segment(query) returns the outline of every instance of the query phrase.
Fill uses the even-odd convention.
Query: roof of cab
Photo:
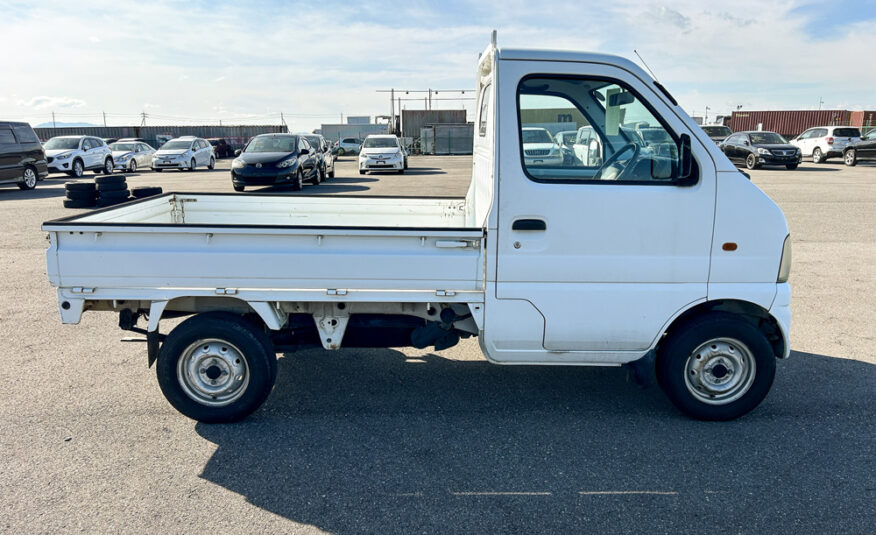
[[[498,60],[544,61],[579,62],[598,63],[620,67],[634,74],[645,81],[653,80],[651,76],[629,59],[619,56],[607,54],[561,50],[512,49],[511,49],[501,48],[498,52]]]

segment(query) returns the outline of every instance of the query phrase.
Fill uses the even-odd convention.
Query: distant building
[[[389,132],[389,125],[385,124],[369,124],[322,124],[318,131],[328,140],[333,142],[343,138],[353,137],[359,139],[363,139],[371,134],[384,134]]]
[[[370,121],[370,116],[348,116],[346,122],[349,125],[365,125],[370,124],[371,120]]]
[[[824,110],[790,110],[786,111],[733,111],[729,126],[734,131],[759,130],[776,132],[786,137],[793,137],[812,127],[821,126],[849,126],[856,127],[866,132],[876,127],[876,111]]]

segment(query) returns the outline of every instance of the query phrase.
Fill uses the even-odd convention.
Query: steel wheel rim
[[[246,392],[250,379],[248,364],[242,352],[234,345],[219,339],[205,339],[194,342],[184,351],[177,364],[177,379],[184,393],[193,400],[203,405],[213,407],[223,407],[235,402]]]
[[[846,163],[849,164],[853,163],[855,158],[855,155],[853,150],[847,152],[846,157]]]
[[[683,372],[686,388],[698,401],[711,405],[725,405],[738,400],[750,390],[756,375],[756,362],[753,354],[747,346],[738,340],[730,338],[715,338],[704,343],[694,350],[688,358]]]
[[[24,172],[24,181],[25,185],[29,188],[35,188],[37,180],[35,172],[30,168],[26,168]]]

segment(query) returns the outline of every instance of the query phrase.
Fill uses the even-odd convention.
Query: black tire
[[[361,175],[365,175],[366,173],[366,171],[364,170],[359,170],[359,174]]]
[[[95,177],[94,181],[98,186],[102,186],[108,184],[122,184],[126,182],[126,177],[123,175],[108,175],[104,176]]]
[[[787,164],[786,167],[789,170],[794,170],[798,168],[798,164]]]
[[[211,157],[209,162],[208,167],[209,170],[213,170],[215,167],[215,159],[212,157]]]
[[[722,421],[735,419],[751,411],[766,397],[774,380],[776,358],[769,342],[762,332],[739,316],[722,312],[714,312],[690,320],[669,333],[658,349],[656,369],[659,384],[676,407],[687,415],[700,420]],[[715,390],[713,395],[704,384],[710,377],[717,382],[729,377],[725,386],[733,384],[736,378],[737,387],[726,393]],[[746,366],[734,362],[735,357],[754,364]],[[726,401],[721,401],[720,396],[727,397]],[[735,370],[741,374],[737,378]]]
[[[812,159],[813,163],[818,164],[819,164],[825,161],[821,149],[816,147],[813,151],[812,155]]]
[[[20,190],[31,190],[35,188],[39,180],[39,176],[36,170],[33,166],[27,165],[22,172],[22,181],[17,184]]]
[[[83,191],[92,192],[92,193],[96,191],[96,186],[94,182],[70,182],[65,184],[65,190],[69,192],[72,191],[77,191],[81,192]]]
[[[758,163],[757,158],[752,152],[746,158],[745,163],[747,168],[751,170],[759,168],[760,164]]]
[[[112,175],[114,170],[114,163],[113,158],[109,157],[105,159],[104,166],[102,170],[103,174],[108,175]]]
[[[401,169],[396,172],[399,174],[403,174],[405,173],[405,169]]]
[[[243,185],[233,185],[233,187],[234,191],[238,192],[242,192],[245,190],[245,186]]]
[[[346,153],[344,148],[339,148],[338,152],[338,156],[344,156]]]
[[[335,166],[333,161],[333,164],[332,169],[327,175],[327,177],[330,178],[334,178],[335,176]]]
[[[142,186],[140,187],[136,187],[131,189],[131,193],[133,197],[138,198],[143,198],[156,195],[163,193],[163,188],[156,186]]]
[[[158,383],[167,401],[181,413],[195,420],[206,423],[227,423],[241,420],[259,408],[267,398],[273,388],[277,373],[276,355],[270,340],[258,326],[238,315],[222,312],[208,312],[191,317],[172,330],[160,348],[156,369]],[[180,359],[195,359],[193,367],[201,365],[206,366],[198,376],[206,384],[214,374],[218,374],[212,380],[220,380],[234,371],[234,376],[240,377],[234,366],[247,378],[246,384],[235,391],[215,391],[218,396],[230,393],[227,404],[219,406],[208,404],[217,397],[203,391],[197,392],[197,378],[189,378]],[[198,354],[202,342],[209,351]],[[235,381],[231,378],[224,381]]]
[[[157,172],[161,172],[164,170],[160,168],[153,168],[153,171]]]
[[[197,167],[196,161],[193,157],[190,161],[190,165],[189,166],[188,171],[196,171]]]
[[[324,167],[318,167],[315,174],[311,180],[311,185],[319,185],[324,179]]]
[[[98,199],[127,199],[131,194],[130,190],[126,189],[121,190],[101,191],[99,193]]]
[[[127,171],[131,173],[136,173],[137,171],[137,165],[136,161],[132,158],[127,167]]]
[[[102,192],[120,191],[128,188],[125,180],[117,183],[106,183],[97,185],[97,191]]]
[[[846,166],[854,166],[857,164],[856,151],[855,149],[849,149],[844,152],[843,159]]]
[[[71,170],[69,174],[76,178],[81,178],[84,174],[85,171],[83,162],[79,159],[74,159],[71,165]]]
[[[96,202],[96,206],[101,208],[106,207],[117,205],[125,202],[129,199],[126,197],[122,197],[118,198],[98,198]]]
[[[296,174],[296,176],[292,184],[292,188],[294,191],[298,191],[302,190],[304,181],[303,172],[300,168]]]
[[[66,196],[68,199],[79,200],[89,200],[93,202],[96,198],[97,194],[95,191],[86,191],[66,190]]]
[[[66,208],[90,208],[96,205],[95,201],[92,197],[91,199],[65,199],[63,202],[63,206]]]

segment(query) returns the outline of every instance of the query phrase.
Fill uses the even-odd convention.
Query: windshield
[[[786,144],[789,142],[783,137],[777,133],[769,132],[753,132],[749,134],[752,144]]]
[[[77,149],[79,146],[80,138],[51,138],[43,147],[48,150],[59,149],[66,149],[64,150]]]
[[[114,143],[109,145],[109,148],[113,151],[135,151],[135,144],[131,143]]]
[[[397,139],[393,137],[380,138],[376,137],[370,137],[365,140],[364,144],[364,148],[397,148],[398,144]]]
[[[161,148],[161,150],[185,150],[189,149],[192,145],[192,141],[178,140],[171,140],[164,144]]]
[[[860,131],[856,128],[838,128],[834,130],[834,136],[841,137],[861,137]]]
[[[673,140],[664,129],[647,129],[639,130],[639,133],[646,143],[673,143]]]
[[[702,126],[703,130],[705,131],[708,136],[722,136],[726,137],[732,134],[732,132],[729,127],[723,126]]]
[[[549,133],[543,129],[532,129],[534,130],[525,129],[522,131],[523,141],[524,144],[531,143],[554,143]]]
[[[290,136],[279,137],[273,136],[268,136],[264,137],[254,137],[244,150],[247,153],[270,153],[274,152],[283,153],[289,153],[294,152],[297,146],[297,138]]]
[[[577,134],[577,131],[567,131],[565,132],[560,132],[556,137],[557,142],[564,145],[568,147],[572,147],[575,141],[575,138]]]

